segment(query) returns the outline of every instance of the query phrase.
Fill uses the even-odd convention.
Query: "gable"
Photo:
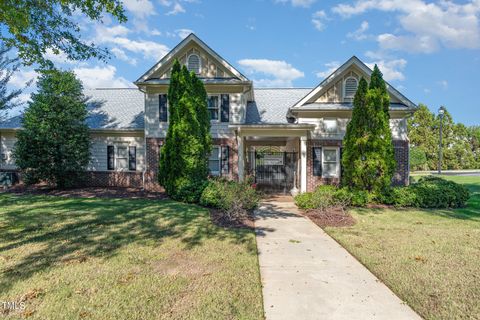
[[[198,75],[200,78],[211,79],[231,79],[248,82],[249,80],[231,65],[210,48],[206,44],[193,34],[190,34],[155,65],[135,82],[137,83],[146,82],[150,80],[163,80],[170,79],[171,69],[176,58],[182,65],[186,65],[188,57],[192,55],[197,55],[199,58],[200,71]]]
[[[345,97],[345,81],[350,77],[359,81],[362,77],[369,81],[372,70],[368,67],[356,57],[354,56],[345,63],[323,81],[306,96],[296,103],[292,108],[304,106],[310,104],[335,103],[351,103],[353,99],[349,99]],[[390,96],[391,103],[398,104],[402,104],[409,108],[415,108],[416,106],[409,100],[394,88],[390,84],[386,83],[388,92]]]

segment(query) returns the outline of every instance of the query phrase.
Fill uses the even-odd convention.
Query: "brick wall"
[[[82,186],[91,187],[111,187],[134,188],[141,188],[143,184],[143,179],[141,171],[129,172],[105,171],[87,171],[86,174],[85,180],[82,184]]]
[[[324,178],[313,175],[313,154],[312,148],[315,147],[331,146],[342,147],[342,141],[338,140],[309,140],[307,143],[307,191],[309,192],[314,190],[318,185],[329,184],[340,184],[340,179],[336,178]],[[408,141],[400,140],[393,140],[395,155],[395,159],[397,163],[397,167],[392,182],[393,185],[408,185],[409,181],[409,146]]]

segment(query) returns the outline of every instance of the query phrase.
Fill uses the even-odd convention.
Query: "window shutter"
[[[222,146],[221,151],[221,174],[224,175],[228,175],[229,173],[229,146]]]
[[[230,98],[228,94],[222,94],[221,97],[221,122],[229,122],[230,101]]]
[[[320,147],[314,147],[312,148],[313,158],[313,176],[321,176],[322,174],[322,148]]]
[[[340,171],[340,176],[342,176],[344,167],[343,166],[342,157],[343,151],[343,147],[340,147],[339,151]]]
[[[162,122],[167,122],[168,113],[167,106],[167,96],[166,94],[162,94],[160,95],[159,96],[159,121]]]
[[[115,159],[114,146],[107,146],[107,170],[114,170],[115,164]]]
[[[136,170],[136,146],[130,146],[129,149],[129,170],[134,171]]]

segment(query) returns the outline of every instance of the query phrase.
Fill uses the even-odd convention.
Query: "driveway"
[[[263,287],[263,294],[266,319],[382,319],[421,319],[416,314],[360,263],[320,228],[306,218],[300,216],[291,198],[279,198],[263,202],[256,212],[256,230],[260,269]]]

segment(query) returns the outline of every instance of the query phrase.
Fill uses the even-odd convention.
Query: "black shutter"
[[[115,161],[114,146],[107,146],[107,169],[110,170],[114,170],[115,165]]]
[[[343,166],[342,157],[343,151],[343,147],[340,147],[339,150],[339,155],[340,159],[339,157],[340,165],[340,176],[342,176],[344,167]]]
[[[222,94],[221,97],[221,122],[229,122],[230,101],[229,95],[227,94]]]
[[[322,148],[320,147],[314,147],[312,148],[313,166],[313,176],[321,176],[322,174]]]
[[[129,170],[134,171],[136,170],[136,146],[130,146],[129,149]]]
[[[221,175],[228,175],[229,173],[229,146],[222,146],[221,149]]]
[[[167,108],[167,96],[166,94],[163,94],[159,95],[159,121],[162,122],[167,122],[167,117],[168,113]]]

